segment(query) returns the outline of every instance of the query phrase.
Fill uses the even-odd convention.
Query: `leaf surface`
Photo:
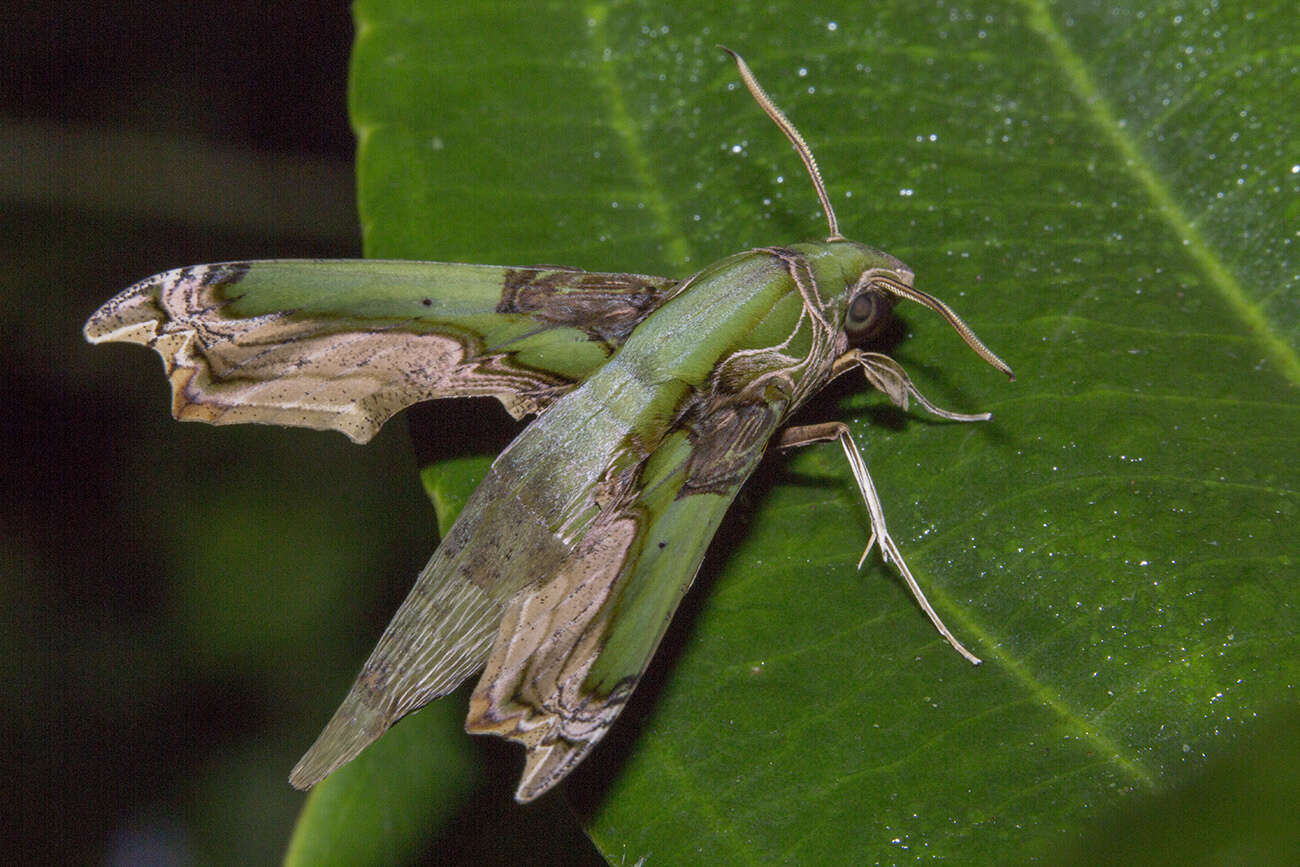
[[[1011,386],[979,364],[937,318],[907,307],[896,356],[931,399],[951,409],[995,413],[986,425],[943,424],[893,411],[859,385],[837,388],[800,420],[849,420],[879,488],[894,535],[941,615],[986,664],[972,669],[936,635],[887,566],[854,567],[869,528],[840,451],[831,444],[770,457],[734,507],[653,668],[610,738],[567,785],[591,837],[615,863],[898,862],[946,856],[969,864],[1044,853],[1080,837],[1090,818],[1192,778],[1270,706],[1292,700],[1300,669],[1295,631],[1300,360],[1295,247],[1300,221],[1299,129],[1293,104],[1298,23],[1288,4],[1270,0],[1248,11],[1163,1],[1140,12],[1088,3],[852,4],[827,19],[802,4],[559,4],[530,7],[362,0],[351,105],[360,140],[359,181],[368,255],[502,264],[556,264],[681,276],[740,248],[818,237],[825,225],[794,153],[750,100],[716,41],[738,50],[815,150],[846,236],[879,246],[909,263],[921,288],[947,300],[1019,375]]]

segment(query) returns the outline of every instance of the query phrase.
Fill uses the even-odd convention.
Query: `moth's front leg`
[[[884,560],[895,564],[917,602],[943,637],[961,654],[974,665],[982,661],[965,648],[949,630],[930,604],[903,558],[897,545],[887,530],[882,505],[862,457],[846,425],[840,422],[826,423],[788,428],[778,437],[778,448],[792,448],[825,441],[838,440],[842,446],[869,512],[872,530],[872,534],[858,564],[860,568],[874,545],[878,543]]]
[[[839,421],[819,424],[790,427],[782,431],[778,439],[778,447],[783,449],[794,448],[817,443],[837,440],[843,435],[847,435],[848,427]]]
[[[949,420],[965,422],[987,421],[992,417],[990,413],[967,414],[945,410],[931,403],[911,381],[907,373],[897,361],[883,354],[865,352],[859,349],[852,349],[834,360],[831,373],[833,379],[855,368],[860,367],[869,383],[882,392],[897,406],[904,410],[908,409],[909,397],[916,400],[922,407],[935,416]]]

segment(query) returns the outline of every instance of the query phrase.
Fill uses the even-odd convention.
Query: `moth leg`
[[[980,664],[981,660],[964,647],[950,631],[930,604],[903,558],[899,549],[886,527],[882,505],[862,457],[845,424],[834,422],[790,428],[781,433],[778,442],[779,447],[789,448],[838,439],[844,451],[869,512],[872,534],[858,563],[858,569],[862,566],[873,547],[879,544],[883,561],[894,563],[915,599],[940,634],[964,657],[973,664]]]
[[[836,358],[832,368],[832,379],[858,366],[863,370],[865,377],[872,386],[886,394],[894,404],[905,410],[908,408],[909,397],[914,398],[922,407],[935,416],[949,420],[967,422],[991,420],[991,413],[966,414],[945,410],[934,405],[920,393],[900,364],[888,356],[878,353],[869,353],[854,349]]]

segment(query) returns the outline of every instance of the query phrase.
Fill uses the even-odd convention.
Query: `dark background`
[[[286,786],[287,771],[321,725],[435,542],[432,511],[421,493],[405,426],[393,424],[364,449],[330,433],[181,425],[171,420],[158,358],[136,347],[90,347],[80,327],[98,305],[139,278],[179,265],[246,258],[361,255],[345,89],[353,24],[346,4],[276,3],[103,4],[27,3],[6,11],[0,174],[5,391],[0,632],[6,677],[0,731],[10,774],[0,849],[27,863],[262,863],[279,859],[303,797]],[[475,842],[494,821],[471,821],[474,810],[507,813],[518,756],[510,755],[437,848],[452,860],[508,860],[495,844]],[[493,817],[517,826],[517,843],[588,854],[591,846],[573,829],[548,829],[545,810]]]
[[[48,863],[168,863],[237,853],[274,857],[274,828],[293,818],[291,801],[249,809],[250,847],[203,839],[202,819],[214,809],[215,789],[199,782],[231,747],[265,728],[267,713],[260,683],[198,657],[173,617],[178,605],[158,508],[187,508],[217,464],[240,464],[238,453],[185,455],[185,443],[166,441],[166,394],[156,356],[85,345],[78,330],[97,305],[131,282],[161,269],[206,260],[275,255],[359,255],[351,183],[352,138],[346,116],[346,76],[352,23],[344,4],[290,3],[132,4],[28,3],[6,13],[5,48],[3,203],[5,282],[3,367],[7,374],[4,434],[4,660],[15,668],[1,724],[12,771],[5,851]],[[314,189],[275,170],[279,166],[315,169]],[[182,477],[188,460],[204,465]]]

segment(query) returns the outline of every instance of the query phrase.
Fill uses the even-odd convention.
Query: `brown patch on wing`
[[[708,411],[686,421],[693,451],[687,465],[687,478],[678,493],[679,498],[702,493],[727,494],[747,477],[763,453],[779,422],[780,412],[766,401],[728,403],[718,407],[705,407]]]
[[[483,674],[471,698],[466,730],[478,734],[496,734],[526,745],[526,766],[516,798],[528,801],[555,785],[599,741],[622,707],[632,689],[619,689],[614,696],[594,695],[582,687],[606,634],[601,619],[609,614],[605,604],[638,536],[638,520],[626,514],[600,518],[553,577],[518,594],[507,606]]]
[[[673,294],[680,281],[635,274],[590,272],[553,266],[548,270],[514,268],[506,273],[501,300],[496,309],[498,313],[524,314],[547,324],[577,328],[612,347],[621,345],[634,328]]]
[[[706,387],[696,390],[680,407],[673,426],[686,430],[692,449],[686,468],[686,480],[678,492],[678,498],[704,493],[727,494],[744,481],[761,457],[774,433],[788,413],[798,387],[790,375],[790,360],[773,351],[732,355],[715,368]]]

